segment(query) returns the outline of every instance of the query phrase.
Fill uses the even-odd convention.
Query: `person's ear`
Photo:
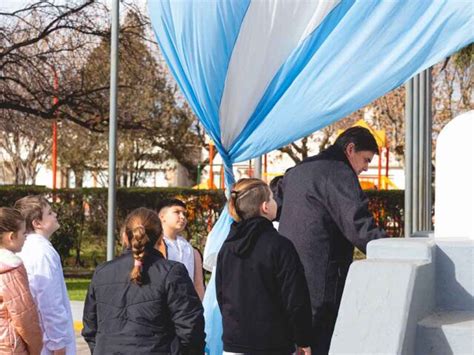
[[[3,237],[2,239],[9,241],[7,242],[12,242],[15,238],[16,240],[16,236],[14,232],[6,232]]]
[[[40,229],[42,226],[41,220],[37,219],[35,219],[32,221],[32,225],[34,229]]]
[[[352,143],[347,144],[345,151],[346,154],[348,155],[352,155],[355,151],[355,144],[351,142]]]
[[[269,205],[267,201],[266,201],[262,203],[260,209],[262,214],[266,215],[267,213],[268,215],[269,209]]]
[[[164,209],[163,209],[161,210],[160,210],[158,214],[160,221],[163,221],[164,215]]]

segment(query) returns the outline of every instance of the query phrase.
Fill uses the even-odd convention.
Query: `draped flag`
[[[415,74],[427,68],[472,42],[474,38],[474,21],[473,6],[471,0],[358,0],[159,0],[149,1],[149,11],[155,33],[164,56],[184,95],[215,144],[224,162],[227,188],[233,181],[232,164],[261,155],[305,136],[349,114],[403,83]],[[215,300],[215,289],[212,283],[205,296],[207,351],[211,354],[220,354],[222,350],[220,318]],[[218,252],[228,232],[231,219],[225,211],[209,236],[204,255],[204,263],[207,269],[212,269]]]

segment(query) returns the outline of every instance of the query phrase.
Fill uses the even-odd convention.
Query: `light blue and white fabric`
[[[410,0],[292,0],[162,0],[149,2],[149,10],[154,30],[163,54],[184,95],[215,144],[224,161],[227,187],[233,181],[232,164],[261,155],[307,135],[347,115],[402,84],[411,77],[472,42],[474,38],[474,21],[473,6],[471,0]],[[204,264],[209,270],[214,264],[217,253],[229,229],[230,218],[225,211],[209,237],[204,256]],[[215,295],[207,291],[205,303],[208,338],[211,331],[214,340],[218,323],[209,321],[215,316]],[[208,339],[208,351],[213,354],[220,354],[221,347]]]

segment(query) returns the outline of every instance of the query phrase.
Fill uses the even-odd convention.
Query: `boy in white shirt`
[[[15,202],[15,208],[19,210],[25,219],[27,236],[22,251],[18,254],[24,262],[28,275],[30,289],[38,309],[41,327],[43,331],[43,347],[40,355],[76,355],[74,328],[71,309],[65,284],[59,255],[50,242],[51,235],[60,227],[55,214],[47,200],[41,196],[27,196]]]
[[[202,301],[204,294],[204,283],[202,269],[202,260],[200,255],[184,237],[180,235],[184,230],[187,224],[187,215],[185,203],[177,199],[166,199],[161,202],[158,207],[158,211],[163,230],[163,239],[166,245],[166,253],[165,257],[170,260],[177,261],[184,264],[195,287],[197,293]]]

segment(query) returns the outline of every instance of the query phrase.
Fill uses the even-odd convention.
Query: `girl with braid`
[[[155,245],[160,245],[162,230],[160,220],[156,212],[145,208],[140,208],[133,211],[127,216],[122,231],[122,238],[126,251],[120,256],[97,267],[91,282],[85,302],[83,321],[84,326],[82,334],[89,345],[92,354],[203,354],[205,334],[204,329],[203,308],[185,267],[180,263],[166,260]]]

